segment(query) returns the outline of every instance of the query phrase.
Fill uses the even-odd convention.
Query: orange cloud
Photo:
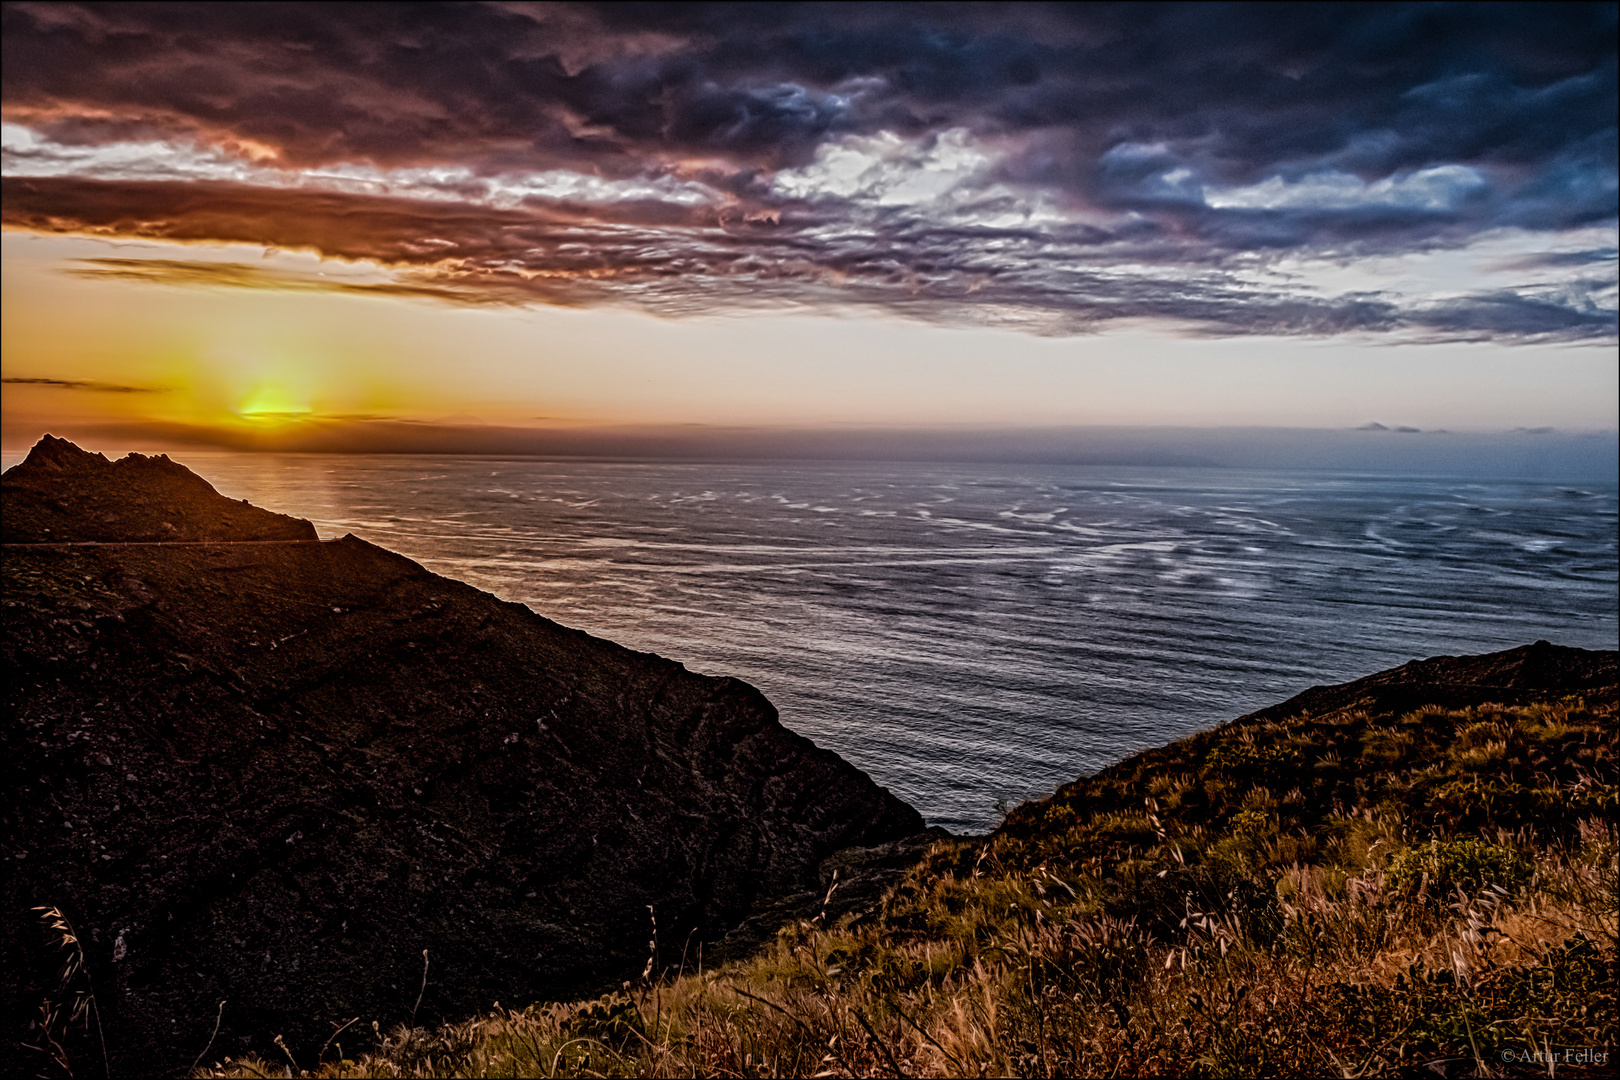
[[[370,262],[414,272],[414,277],[390,285],[336,285],[336,290],[426,297],[459,303],[502,302],[588,303],[609,298],[598,282],[660,284],[690,272],[723,273],[745,261],[748,245],[734,242],[710,211],[657,203],[614,205],[614,220],[604,222],[591,207],[559,202],[510,210],[464,203],[218,182],[128,182],[52,177],[9,179],[4,189],[3,222],[6,227],[48,234],[74,234],[181,242],[244,243],[315,252],[325,257]],[[175,260],[165,266],[122,264],[103,260],[79,273],[172,284],[208,284],[266,288],[313,287],[292,277]]]
[[[456,304],[522,303],[529,298],[519,294],[508,295],[493,289],[476,290],[456,287],[450,284],[413,283],[408,281],[378,282],[345,281],[316,274],[303,274],[263,268],[244,263],[144,258],[96,258],[76,260],[81,265],[67,269],[65,273],[92,280],[114,280],[158,285],[239,288],[274,291],[318,292],[434,300]]]

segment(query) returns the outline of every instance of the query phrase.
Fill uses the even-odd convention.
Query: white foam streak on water
[[[855,762],[938,823],[962,831],[993,825],[996,803],[1034,796],[1127,754],[1283,699],[1314,683],[1342,681],[1423,656],[1491,651],[1542,638],[1589,648],[1616,648],[1616,489],[1327,475],[1088,467],[793,464],[754,466],[445,458],[175,454],[229,496],[312,519],[325,537],[351,532],[564,623],[762,687],[789,725]]]

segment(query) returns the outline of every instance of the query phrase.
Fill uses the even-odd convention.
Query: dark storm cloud
[[[221,183],[118,183],[65,178],[9,181],[3,223],[27,230],[188,242],[218,240],[259,243],[396,268],[400,278],[392,283],[357,283],[228,263],[142,259],[84,259],[72,273],[95,278],[178,284],[407,296],[460,304],[537,302],[576,306],[628,301],[672,316],[740,306],[797,303],[875,306],[924,320],[1013,325],[1048,333],[1081,333],[1119,319],[1158,319],[1186,324],[1201,333],[1323,335],[1415,328],[1439,338],[1473,339],[1493,336],[1573,340],[1613,335],[1615,321],[1586,298],[1606,287],[1601,278],[1541,299],[1498,293],[1418,307],[1373,292],[1325,298],[1242,281],[1212,258],[1181,261],[1173,275],[1141,265],[1158,251],[1156,237],[1113,236],[1093,229],[943,229],[888,220],[844,235],[811,237],[817,223],[729,221],[696,215],[672,225],[625,228],[622,219],[599,220],[585,208],[552,205],[505,210],[432,201]]]
[[[99,140],[113,134],[223,132],[276,148],[297,164],[368,160],[389,165],[468,161],[494,166],[590,160],[636,171],[651,152],[793,162],[829,133],[898,129],[921,132],[959,125],[1000,133],[1055,131],[1070,151],[1049,144],[1024,165],[1028,173],[1089,190],[1118,188],[1095,161],[1119,142],[1164,143],[1199,164],[1206,181],[1243,184],[1283,170],[1332,166],[1373,177],[1444,161],[1542,166],[1560,155],[1597,164],[1614,145],[1616,17],[1613,5],[1088,5],[1081,7],[934,5],[120,4],[90,5],[6,4],[4,86],[7,109],[35,113],[65,136]]]
[[[1487,339],[1506,337],[1579,339],[1614,337],[1618,332],[1616,311],[1509,292],[1478,294],[1427,307],[1418,314],[1417,321],[1439,334],[1458,339]],[[1613,287],[1612,278],[1586,283],[1590,292]]]
[[[1501,265],[1502,269],[1532,269],[1544,267],[1583,266],[1599,263],[1614,263],[1620,260],[1620,252],[1613,248],[1580,251],[1541,253],[1505,260]]]
[[[1216,333],[1329,333],[1422,325],[1442,334],[1581,338],[1613,335],[1614,316],[1591,308],[1603,284],[1555,298],[1529,288],[1424,306],[1375,295],[1326,299],[1239,275],[1243,261],[1297,255],[1343,259],[1456,245],[1505,226],[1546,232],[1613,223],[1616,215],[1616,7],[1611,4],[1068,5],[17,4],[4,8],[5,113],[61,148],[155,139],[219,149],[262,171],[369,165],[385,170],[451,167],[433,202],[262,184],[122,183],[122,196],[55,179],[7,182],[6,220],[21,227],[276,244],[416,269],[419,287],[496,290],[556,302],[632,301],[672,312],[760,302],[873,303],[925,317],[1020,322],[1060,332],[1136,316],[1186,320]],[[784,186],[779,178],[863,137],[909,140],[921,156],[951,131],[993,154],[959,178],[950,212],[829,183]],[[641,199],[492,199],[491,178],[551,170],[652,185]],[[659,184],[694,183],[713,196],[707,203],[659,198]],[[1004,224],[1037,203],[1053,212],[1019,228]],[[904,167],[925,176],[944,167],[920,157]],[[33,169],[44,150],[13,151]]]

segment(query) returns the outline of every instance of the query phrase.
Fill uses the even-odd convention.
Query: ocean
[[[830,463],[708,464],[406,456],[257,455],[173,453],[227,495],[313,520],[323,537],[352,533],[561,622],[712,674],[739,676],[764,690],[789,727],[838,752],[943,827],[962,833],[992,829],[1005,809],[1140,750],[1277,702],[1313,684],[1345,681],[1419,657],[1492,651],[1542,639],[1585,648],[1617,648],[1617,487],[1317,473],[1081,466]]]

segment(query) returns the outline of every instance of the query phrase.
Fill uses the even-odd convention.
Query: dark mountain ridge
[[[1224,778],[1209,793],[1196,785],[1178,800],[1177,816],[1185,823],[1219,818],[1237,808],[1227,803],[1259,782],[1285,790],[1296,785],[1305,808],[1300,814],[1313,825],[1381,785],[1404,783],[1397,770],[1344,768],[1323,751],[1379,740],[1379,726],[1427,725],[1426,737],[1439,747],[1453,742],[1468,711],[1557,703],[1572,696],[1613,697],[1620,680],[1620,651],[1582,649],[1539,642],[1490,654],[1430,657],[1342,684],[1312,687],[1285,701],[1161,747],[1147,749],[1058,789],[1052,796],[1017,807],[996,833],[1022,840],[1049,835],[1076,813],[1139,812],[1145,797],[1169,776],[1201,776],[1212,767],[1233,767],[1234,777]],[[1511,820],[1504,809],[1472,790],[1437,803],[1440,814],[1455,821],[1495,819],[1501,826],[1531,823]],[[1579,767],[1560,777],[1574,791],[1583,787]],[[1450,721],[1423,719],[1428,713],[1456,713]]]
[[[87,453],[69,441],[45,435],[24,461],[4,474],[4,513],[0,529],[5,543],[92,542],[104,543],[310,541],[319,539],[312,523],[224,498],[204,479],[164,455],[148,456],[134,453],[111,463],[103,455]]]
[[[764,903],[822,888],[816,867],[837,850],[884,844],[921,832],[921,816],[841,759],[786,729],[758,690],[571,630],[351,536],[319,542],[311,524],[232,501],[167,457],[107,459],[49,437],[3,478],[6,709],[0,736],[4,993],[12,1048],[28,1043],[43,998],[61,1001],[60,962],[32,907],[59,906],[77,929],[92,984],[115,1073],[168,1074],[191,1064],[221,1015],[215,1053],[272,1052],[271,1036],[308,1049],[355,1015],[386,1026],[410,1018],[429,961],[418,1021],[468,1014],[493,1002],[540,1000],[641,972],[655,913],[663,962],[720,938]]]
[[[1355,707],[1374,714],[1396,713],[1425,705],[1460,708],[1492,702],[1506,706],[1543,700],[1552,692],[1565,694],[1615,685],[1620,674],[1616,651],[1583,650],[1542,641],[1490,654],[1467,656],[1440,656],[1423,659],[1342,684],[1312,687],[1284,702],[1243,716],[1232,723],[1283,720],[1309,713],[1321,714]]]

